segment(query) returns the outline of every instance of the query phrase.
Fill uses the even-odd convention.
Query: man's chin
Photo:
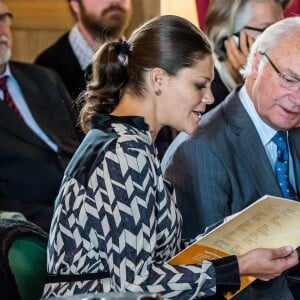
[[[0,65],[4,65],[5,64],[10,60],[11,56],[11,51],[10,49],[6,49],[4,50],[0,45]]]
[[[102,20],[101,25],[103,28],[107,28],[112,31],[120,31],[125,28],[126,20],[124,17],[118,16],[120,17],[116,16],[114,17],[112,17],[109,19]]]
[[[105,29],[101,28],[97,30],[97,34],[103,39],[114,39],[119,38],[122,33],[122,31],[120,27],[115,27],[117,28],[110,27],[108,30],[107,28]]]

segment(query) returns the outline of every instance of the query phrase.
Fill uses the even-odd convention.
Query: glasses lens
[[[296,79],[292,77],[286,75],[282,75],[280,76],[281,80],[281,85],[286,88],[294,91],[299,89],[300,88],[300,84],[299,80]]]
[[[263,28],[259,28],[250,26],[245,26],[242,28],[249,30],[256,31],[260,33],[261,33],[268,27]]]
[[[5,12],[7,13],[0,13],[0,22],[4,22],[12,19],[13,17],[13,15],[9,12]]]

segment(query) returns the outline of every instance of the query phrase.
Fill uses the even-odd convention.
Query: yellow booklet
[[[287,245],[291,245],[294,249],[300,246],[300,236],[299,232],[300,224],[300,204],[299,202],[283,198],[266,195],[225,222],[173,257],[168,263],[175,265],[190,264],[198,264],[204,260],[210,260],[223,257],[230,255],[239,255],[255,248],[275,248]],[[241,276],[241,287],[239,291],[234,294],[230,293],[226,295],[226,299],[231,299],[238,293],[256,279],[254,277],[246,276]]]

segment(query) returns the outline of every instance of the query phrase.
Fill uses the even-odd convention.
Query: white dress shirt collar
[[[240,90],[239,93],[239,97],[241,101],[241,102],[255,126],[256,129],[264,147],[270,142],[272,138],[276,133],[277,131],[264,122],[258,114],[255,108],[254,104],[249,95],[244,85]]]
[[[77,25],[74,25],[69,34],[69,41],[71,46],[74,53],[77,58],[82,70],[84,70],[91,64],[95,52],[94,51],[87,42],[84,38],[79,29]]]
[[[7,76],[8,77],[12,77],[13,76],[10,69],[9,65],[7,62],[5,69],[5,70],[0,76],[0,78]]]

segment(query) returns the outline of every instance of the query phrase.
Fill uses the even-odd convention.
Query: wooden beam
[[[14,16],[12,25],[12,29],[33,30],[42,29],[63,30],[67,30],[72,27],[72,25],[74,22],[73,16],[69,8],[69,3],[65,0],[6,0],[5,2]]]

